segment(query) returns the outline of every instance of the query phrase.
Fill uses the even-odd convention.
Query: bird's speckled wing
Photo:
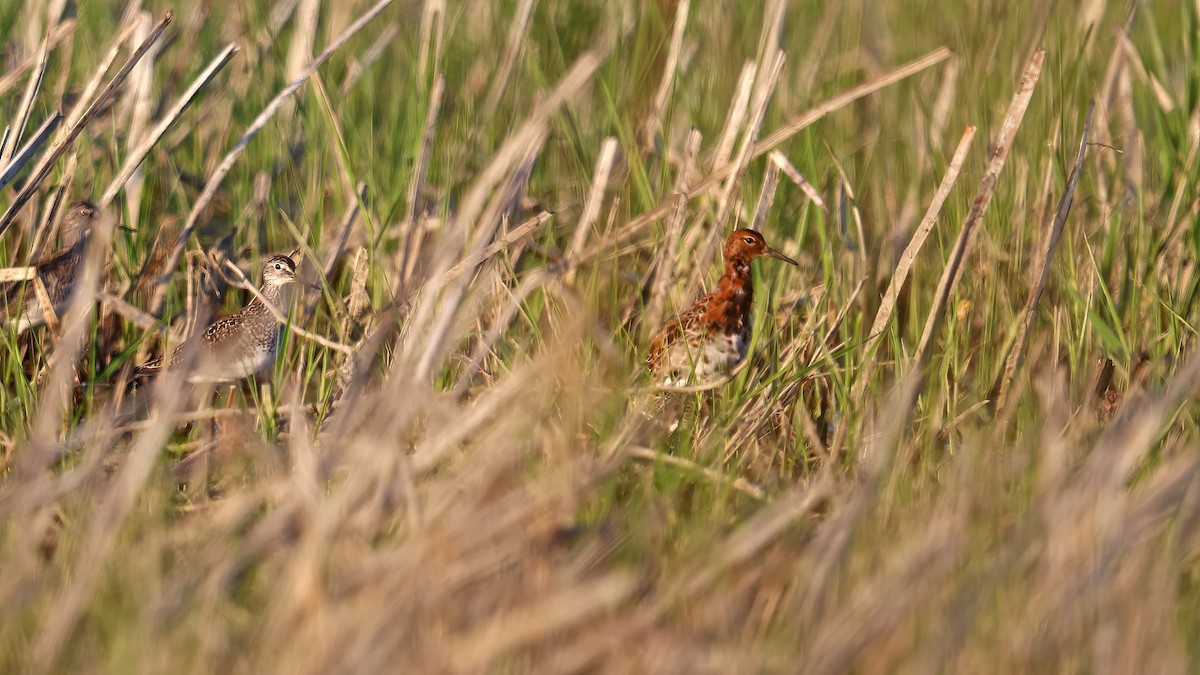
[[[237,331],[238,327],[245,322],[240,312],[239,312],[218,320],[209,325],[202,335],[202,339],[207,343],[212,344],[219,342],[228,335]]]
[[[3,284],[0,288],[0,322],[5,323],[17,319],[24,311],[27,299],[33,291],[29,281],[18,281]]]
[[[673,345],[686,335],[696,333],[702,329],[704,318],[709,309],[713,296],[709,293],[696,301],[691,308],[666,322],[655,336],[651,340],[648,354],[647,363],[652,372],[656,372],[660,366],[663,357],[669,349]]]
[[[170,351],[169,358],[162,356],[150,360],[138,367],[137,372],[148,373],[158,371],[168,366],[177,366],[184,354],[191,349],[198,348],[202,353],[208,350],[237,323],[236,314],[218,320],[211,324],[200,336],[187,339]]]
[[[50,298],[51,303],[56,312],[60,313],[66,309],[66,303],[74,286],[75,276],[78,270],[79,256],[73,251],[65,251],[55,256],[34,263]],[[28,317],[30,313],[41,316],[41,310],[37,300],[32,280],[5,283],[0,293],[0,322],[14,320],[24,315]]]
[[[59,307],[64,307],[74,287],[75,278],[80,272],[82,260],[82,256],[73,251],[66,251],[37,264],[39,272],[46,287],[52,303],[57,311]]]

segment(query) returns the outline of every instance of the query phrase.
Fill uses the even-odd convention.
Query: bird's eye
[[[753,238],[749,237],[744,237],[743,241],[748,244],[754,244],[755,242]]]
[[[277,263],[274,266],[276,270],[281,270],[282,268],[281,264]]]

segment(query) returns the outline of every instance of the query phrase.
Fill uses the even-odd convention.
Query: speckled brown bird
[[[191,349],[196,349],[195,366],[187,379],[191,383],[230,383],[265,371],[273,365],[277,352],[281,324],[257,296],[238,312],[211,323],[203,333],[187,340],[172,351],[168,360],[160,356],[136,368],[137,375],[152,375],[181,362]],[[264,264],[262,274],[262,295],[277,307],[285,309],[289,286],[297,281],[295,263],[290,256],[273,255]]]
[[[739,229],[730,233],[724,248],[725,269],[714,291],[702,297],[688,310],[667,322],[651,341],[647,363],[657,383],[666,386],[680,386],[708,383],[727,373],[745,358],[752,333],[751,311],[753,295],[751,261],[760,257],[772,257],[796,266],[797,262],[767,245],[762,235],[755,230]]]
[[[86,252],[88,239],[99,213],[95,205],[86,201],[77,201],[70,205],[61,224],[62,251],[56,255],[39,260],[32,265],[41,279],[56,315],[61,316],[66,310]],[[47,323],[32,281],[21,281],[7,284],[0,293],[0,323],[15,325],[18,334]]]

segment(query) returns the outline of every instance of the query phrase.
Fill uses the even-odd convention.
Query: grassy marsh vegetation
[[[751,2],[743,0],[235,1],[0,2],[0,120],[10,131],[0,150],[2,259],[14,268],[31,261],[60,200],[92,198],[135,233],[104,231],[89,284],[58,330],[0,337],[0,670],[7,672],[836,672],[1194,671],[1200,660],[1200,429],[1195,402],[1200,122],[1200,5],[1193,2]],[[198,406],[175,379],[132,388],[129,370],[210,311],[230,311],[248,299],[226,262],[251,272],[260,258],[301,247],[301,275],[324,285],[295,302],[287,345],[272,374]],[[713,391],[653,393],[641,365],[648,333],[717,278],[717,243],[731,227],[751,224],[802,266],[758,264],[755,344],[747,365]]]

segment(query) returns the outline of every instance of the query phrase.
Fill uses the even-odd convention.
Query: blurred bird
[[[647,363],[657,383],[664,386],[683,386],[710,382],[727,373],[745,358],[752,333],[751,311],[753,292],[751,260],[761,257],[772,257],[796,266],[797,262],[767,245],[762,235],[753,229],[737,229],[730,234],[724,248],[725,270],[714,291],[700,298],[690,309],[667,322],[651,341]]]
[[[98,207],[87,201],[78,201],[71,204],[64,216],[61,227],[63,250],[56,255],[39,260],[32,264],[44,286],[55,314],[61,316],[66,310],[84,259],[88,240],[99,213]],[[19,281],[7,284],[0,292],[0,322],[9,325],[15,325],[18,333],[46,324],[46,318],[31,281]]]

